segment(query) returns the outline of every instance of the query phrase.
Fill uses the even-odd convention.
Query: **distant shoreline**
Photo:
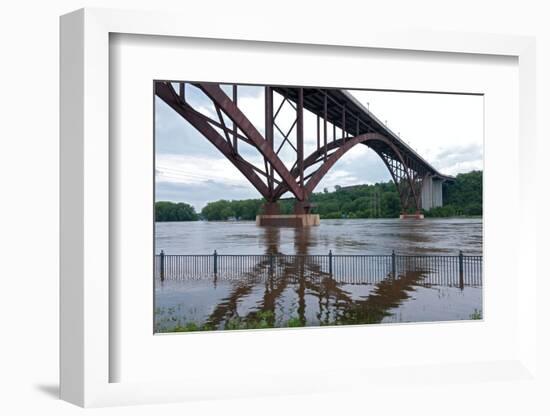
[[[172,223],[176,222],[179,223],[194,222],[221,223],[252,223],[256,220],[243,219],[231,220],[212,220],[198,219],[196,220],[168,221],[156,220],[155,223]],[[321,218],[321,220],[335,220],[340,221],[344,220],[348,221],[369,220],[397,220],[400,218],[388,217],[386,218]],[[458,216],[448,217],[444,216],[438,217],[433,216],[424,218],[424,220],[447,219],[451,220],[454,219],[483,219],[483,216]]]
[[[319,214],[321,219],[363,219],[398,218],[402,211],[403,201],[394,183],[390,181],[368,185],[364,184],[351,187],[335,186],[335,191],[329,191],[326,187],[323,191],[311,194],[309,201],[312,207],[312,213]],[[266,201],[260,198],[251,199],[233,200],[221,199],[209,202],[198,212],[192,205],[184,202],[155,201],[155,219],[160,222],[201,220],[219,221],[240,219],[254,221],[263,208]],[[483,171],[473,171],[468,173],[459,174],[452,183],[443,182],[442,199],[443,205],[426,210],[420,210],[426,218],[448,218],[477,217],[483,215]],[[295,198],[283,198],[276,201],[280,214],[291,214],[295,211]]]

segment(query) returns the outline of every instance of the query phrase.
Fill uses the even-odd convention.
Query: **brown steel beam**
[[[380,157],[388,169],[391,175],[397,190],[400,200],[402,212],[406,212],[407,208],[408,208],[407,203],[408,198],[404,195],[403,188],[401,185],[401,179],[396,170],[394,160],[389,158],[388,156],[380,152],[375,151]]]
[[[304,134],[303,111],[303,88],[299,88],[298,92],[297,115],[297,160],[299,172],[299,184],[303,189],[304,181]]]
[[[326,151],[327,143],[327,95],[325,92],[324,97],[324,147],[325,149],[324,158],[326,161],[327,155]]]
[[[221,124],[220,122],[213,119],[199,112],[193,108],[191,106],[191,110],[196,114],[196,116],[201,118],[208,122],[208,123],[212,125],[233,136],[234,138],[234,131],[228,127]],[[252,146],[254,146],[254,144],[246,137],[241,134],[237,133],[237,139],[241,140],[246,143]]]
[[[311,153],[308,157],[304,159],[304,170],[319,162],[324,161],[328,158],[334,153],[328,153],[331,151],[338,148],[344,144],[343,139],[339,139],[335,141],[328,142],[327,145]],[[288,190],[282,182],[277,188],[275,188],[274,194],[277,199],[279,197]],[[294,164],[291,170],[293,177],[297,178],[300,173],[296,162]]]
[[[205,120],[197,115],[195,111],[187,104],[182,104],[178,96],[172,87],[169,83],[155,82],[155,89],[156,95],[160,98],[174,110],[184,118],[206,138],[240,170],[251,183],[260,193],[266,199],[269,195],[269,190],[261,178],[256,175],[255,171],[246,164],[244,164],[242,158],[234,154],[232,146]]]
[[[347,140],[341,139],[329,144],[325,149],[320,149],[319,152],[314,152],[305,159],[304,166],[310,166],[317,162],[318,156],[322,154],[329,149],[336,149],[318,169],[312,174],[308,175],[309,179],[305,186],[304,190],[306,200],[319,182],[335,163],[348,151],[357,144],[361,143],[367,145],[378,142],[383,143],[389,147],[392,153],[397,159],[402,166],[406,166],[403,158],[396,146],[386,137],[378,133],[365,133]],[[413,187],[409,173],[388,164],[386,160],[382,158],[394,180],[403,204],[402,192],[400,186],[402,174],[412,192]],[[275,190],[275,196],[278,198],[287,191],[287,190],[282,182]],[[400,175],[396,174],[400,171],[402,172]],[[296,173],[295,169],[292,173]]]
[[[400,198],[403,212],[407,212],[410,207],[411,198],[415,208],[418,212],[420,209],[420,202],[418,184],[416,180],[415,171],[411,169],[406,165],[408,159],[402,155],[400,160],[393,159],[390,155],[377,152],[387,166],[391,173],[397,188]]]
[[[371,140],[381,140],[386,141],[387,139],[383,136],[377,133],[368,133],[350,139],[344,142],[344,139],[342,139],[343,144],[321,165],[308,181],[305,187],[305,194],[309,196],[320,181],[332,166],[349,150],[358,143],[364,143]]]
[[[317,115],[317,127],[316,131],[317,135],[317,151],[320,147],[320,117],[321,116]]]
[[[346,135],[346,107],[347,106],[343,105],[342,110],[342,138],[344,141],[345,143]]]
[[[283,96],[283,98],[273,117],[274,121],[276,119],[285,102],[286,100],[287,102],[287,98]]]
[[[220,115],[219,111],[219,107],[216,107],[218,117],[220,121],[217,121],[194,109],[193,110],[197,116],[201,117],[207,121],[211,124],[222,130],[227,138],[227,133],[233,136],[233,142],[234,148],[239,139],[247,143],[248,144],[253,145],[248,138],[237,132],[236,126],[234,126],[234,130],[232,130],[223,123],[223,119]],[[179,83],[179,97],[182,103],[185,103],[185,83]],[[236,84],[234,87],[236,92]]]
[[[278,155],[284,144],[287,143],[292,147],[295,152],[297,152],[297,149],[287,137],[283,137],[283,140],[280,144],[275,153],[277,155]]]
[[[215,103],[219,106],[232,121],[236,123],[238,127],[254,144],[258,150],[272,165],[274,169],[291,191],[298,200],[303,200],[304,196],[303,190],[296,182],[288,170],[270,147],[265,139],[242,112],[227,96],[217,84],[200,83],[196,85]]]
[[[222,129],[225,135],[226,139],[229,144],[231,144],[231,140],[229,136],[228,128],[226,127],[224,119],[220,109],[219,106],[215,106],[215,109],[217,113],[221,125],[223,126]]]
[[[297,119],[295,119],[293,123],[290,127],[286,134],[281,130],[277,124],[278,123],[274,123],[274,125],[282,136],[283,136],[284,139],[288,139],[289,136],[292,131],[296,125],[297,123]],[[295,148],[294,148],[295,150],[297,149]]]
[[[266,86],[264,91],[265,99],[265,131],[266,139],[272,151],[274,147],[274,136],[273,127],[274,123],[273,116],[273,92],[272,87]],[[264,159],[266,166],[266,172],[268,175],[268,185],[271,196],[273,193],[273,169],[272,165],[268,163],[266,157]]]
[[[252,169],[264,177],[268,178],[268,174],[265,173],[267,172],[263,170],[254,165],[243,158],[241,157],[243,156],[238,155],[237,157],[236,155],[236,160],[241,164],[245,165]],[[278,184],[281,182],[276,179],[273,180]]]
[[[235,122],[233,122],[233,146],[235,153],[238,153],[238,131],[237,126]],[[238,105],[238,88],[236,84],[233,84],[232,92],[232,96],[234,104]]]
[[[182,103],[185,103],[185,83],[181,82],[180,84],[179,82],[179,96]]]

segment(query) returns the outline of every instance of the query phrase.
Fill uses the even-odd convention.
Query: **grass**
[[[287,321],[285,326],[290,327],[301,327],[305,326],[301,319],[297,317],[292,317],[294,318],[291,318]]]
[[[157,332],[165,333],[178,332],[185,332],[208,331],[223,329],[224,330],[262,329],[282,327],[302,327],[306,325],[300,318],[296,317],[291,318],[284,322],[278,324],[275,320],[275,314],[271,311],[260,311],[246,318],[238,317],[233,317],[224,322],[223,327],[215,326],[207,322],[201,325],[194,322],[190,322],[182,323],[178,321],[175,326],[165,325],[157,325]],[[163,323],[171,322],[168,320],[163,320]]]
[[[272,328],[296,328],[305,326],[305,322],[300,317],[292,317],[285,321],[279,323],[275,319],[275,314],[271,311],[259,311],[245,317],[232,317],[226,320],[223,324],[215,325],[207,322],[203,324],[199,324],[195,322],[188,322],[182,323],[174,317],[166,318],[162,320],[157,325],[156,331],[162,333],[189,332],[223,330],[267,329]],[[479,320],[483,319],[482,310],[475,309],[468,317],[472,320]],[[319,326],[332,325],[338,325],[355,324],[358,322],[321,322]],[[368,324],[379,323],[379,320],[363,319],[362,324]],[[171,325],[176,322],[174,326]]]
[[[470,319],[473,320],[481,320],[482,318],[482,311],[477,309],[474,309],[474,311],[471,315],[470,313]]]

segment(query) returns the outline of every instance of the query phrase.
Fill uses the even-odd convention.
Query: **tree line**
[[[170,221],[194,221],[199,220],[199,215],[195,211],[194,207],[188,204],[181,202],[177,203],[166,201],[159,201],[155,203],[155,219],[157,222]]]
[[[335,186],[335,191],[330,192],[325,188],[323,192],[313,193],[310,198],[313,207],[312,212],[319,214],[322,219],[335,218],[397,218],[401,212],[399,196],[392,181],[370,185],[361,185],[346,187]],[[227,200],[221,200],[210,202],[197,214],[192,206],[184,203],[176,203],[165,201],[155,203],[155,215],[156,221],[192,221],[200,219],[214,221],[233,219],[240,220],[254,220],[261,211],[265,199]],[[444,182],[443,187],[443,206],[423,212],[427,217],[476,216],[482,215],[482,171],[473,171],[468,173],[457,175],[455,182]],[[279,200],[281,214],[289,214],[293,213],[294,199]]]

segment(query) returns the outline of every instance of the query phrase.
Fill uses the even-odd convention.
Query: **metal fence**
[[[394,253],[387,255],[333,255],[331,251],[326,255],[292,255],[276,254],[254,255],[220,255],[216,251],[210,255],[168,255],[163,252],[155,256],[155,277],[161,280],[181,280],[215,278],[231,280],[277,278],[298,279],[305,277],[310,278],[331,278],[339,283],[358,284],[377,283],[389,277],[398,278],[408,273],[414,272],[422,274],[422,283],[428,285],[475,286],[482,286],[482,256],[468,256],[461,253],[457,255],[398,255]]]

